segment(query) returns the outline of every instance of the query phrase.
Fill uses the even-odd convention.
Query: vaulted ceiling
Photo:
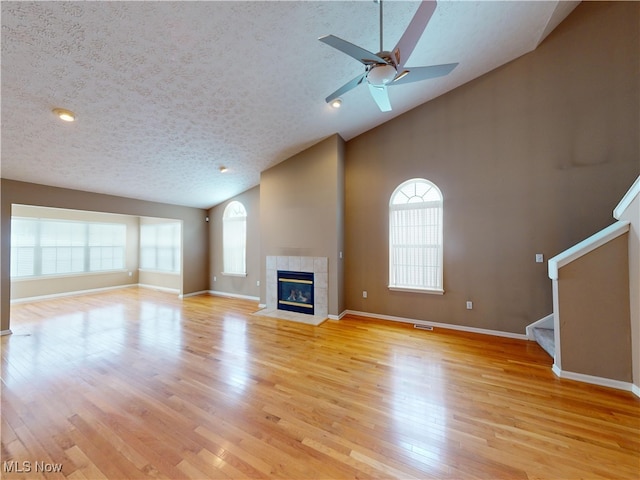
[[[541,41],[574,9],[578,2],[552,1],[441,1],[407,64],[413,66],[459,62],[458,68],[445,77],[390,88],[391,112],[381,113],[364,86],[344,94],[342,108],[333,110],[323,98],[363,71],[362,64],[317,40],[330,33],[377,53],[379,49],[379,5],[369,1],[153,2],[2,2],[2,118],[0,175],[4,178],[161,202],[208,208],[258,184],[260,172],[336,132],[348,140],[537,48]],[[384,48],[393,48],[416,11],[419,1],[385,1],[384,6]],[[77,122],[62,123],[51,111],[58,106],[76,113]]]

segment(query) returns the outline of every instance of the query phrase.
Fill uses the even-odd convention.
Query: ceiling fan
[[[438,3],[434,0],[421,2],[409,25],[392,51],[383,51],[383,9],[382,0],[373,0],[379,2],[380,18],[380,51],[375,54],[333,35],[327,35],[319,38],[319,40],[343,52],[362,63],[365,67],[365,72],[359,75],[325,98],[326,102],[330,103],[367,80],[371,95],[382,112],[392,111],[387,89],[388,86],[399,85],[444,76],[450,73],[459,63],[417,67],[405,67],[405,62],[410,56],[433,14]]]

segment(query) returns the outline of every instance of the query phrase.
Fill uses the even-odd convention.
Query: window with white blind
[[[124,268],[125,262],[124,256],[125,252],[126,232],[126,227],[124,224],[120,225],[98,224],[89,224],[88,229],[88,233],[89,271],[104,271]]]
[[[443,197],[437,186],[428,180],[417,178],[408,180],[399,185],[391,196],[389,204],[389,289],[416,291],[443,294]]]
[[[39,230],[37,220],[17,218],[12,218],[11,223],[11,244],[10,253],[11,257],[10,268],[10,277],[28,277],[36,275],[36,250],[39,246]]]
[[[247,213],[243,204],[237,201],[232,201],[226,207],[223,214],[223,274],[232,275],[246,275],[246,223]]]
[[[12,221],[11,240],[11,277],[16,278],[121,270],[125,268],[126,224],[99,223],[46,219],[13,217]]]
[[[141,269],[175,273],[179,273],[181,266],[181,222],[172,222],[145,224],[141,225],[140,232],[140,267]]]

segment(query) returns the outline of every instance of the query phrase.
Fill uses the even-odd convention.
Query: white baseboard
[[[0,331],[0,336],[3,336],[12,334],[12,331],[9,329],[5,330]]]
[[[85,295],[86,294],[92,294],[107,291],[139,286],[136,284],[127,284],[118,286],[104,287],[77,291],[67,292],[37,296],[20,298],[11,300],[10,303],[13,304],[27,303],[44,300],[48,300],[65,297]]]
[[[343,314],[349,314],[357,316],[367,317],[404,323],[408,323],[421,325],[466,332],[495,336],[524,340],[528,340],[527,335],[479,328],[426,321],[401,317],[384,315],[364,312],[350,310],[346,310]]]
[[[207,292],[211,295],[215,296],[231,298],[235,298],[254,301],[259,302],[260,298],[256,296],[251,296],[247,295],[239,294],[225,292],[210,290]]]
[[[137,284],[138,287],[148,289],[154,290],[167,293],[179,294],[181,290],[173,288],[165,287],[164,287],[148,284]]]
[[[208,294],[218,296],[245,299],[255,301],[260,301],[259,297],[249,296],[223,292],[206,290],[185,294],[181,294],[179,289],[164,287],[148,284],[128,284],[122,285],[77,291],[67,292],[38,296],[28,297],[17,299],[12,299],[11,304],[29,303],[34,301],[47,300],[64,297],[84,295],[125,288],[136,287],[159,291],[168,293],[177,294],[181,299],[199,295]]]
[[[336,316],[337,315],[328,315],[328,318],[332,320],[341,320],[349,311],[347,310],[343,311],[343,312]]]
[[[207,290],[201,290],[203,291],[199,291],[186,294],[180,294],[179,297],[181,299],[208,294],[210,292]]]
[[[640,388],[639,388],[631,383],[611,379],[572,372],[564,371],[554,363],[552,369],[553,373],[560,378],[577,381],[590,384],[631,392],[640,397]]]

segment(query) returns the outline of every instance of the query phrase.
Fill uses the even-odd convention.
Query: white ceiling
[[[11,179],[174,204],[208,208],[258,184],[260,172],[336,132],[347,140],[532,50],[574,9],[578,2],[552,1],[441,1],[407,65],[416,66],[460,62],[448,77],[389,88],[393,112],[380,113],[364,84],[343,96],[343,107],[335,111],[324,102],[324,98],[364,69],[356,60],[316,40],[330,33],[377,53],[379,49],[378,4],[368,1],[158,2],[2,2],[2,88],[1,177]],[[417,10],[418,1],[386,1],[384,5],[384,48],[391,50]],[[50,112],[55,106],[70,109],[78,115],[76,123],[63,123]],[[230,169],[223,175],[217,170],[223,164]]]

